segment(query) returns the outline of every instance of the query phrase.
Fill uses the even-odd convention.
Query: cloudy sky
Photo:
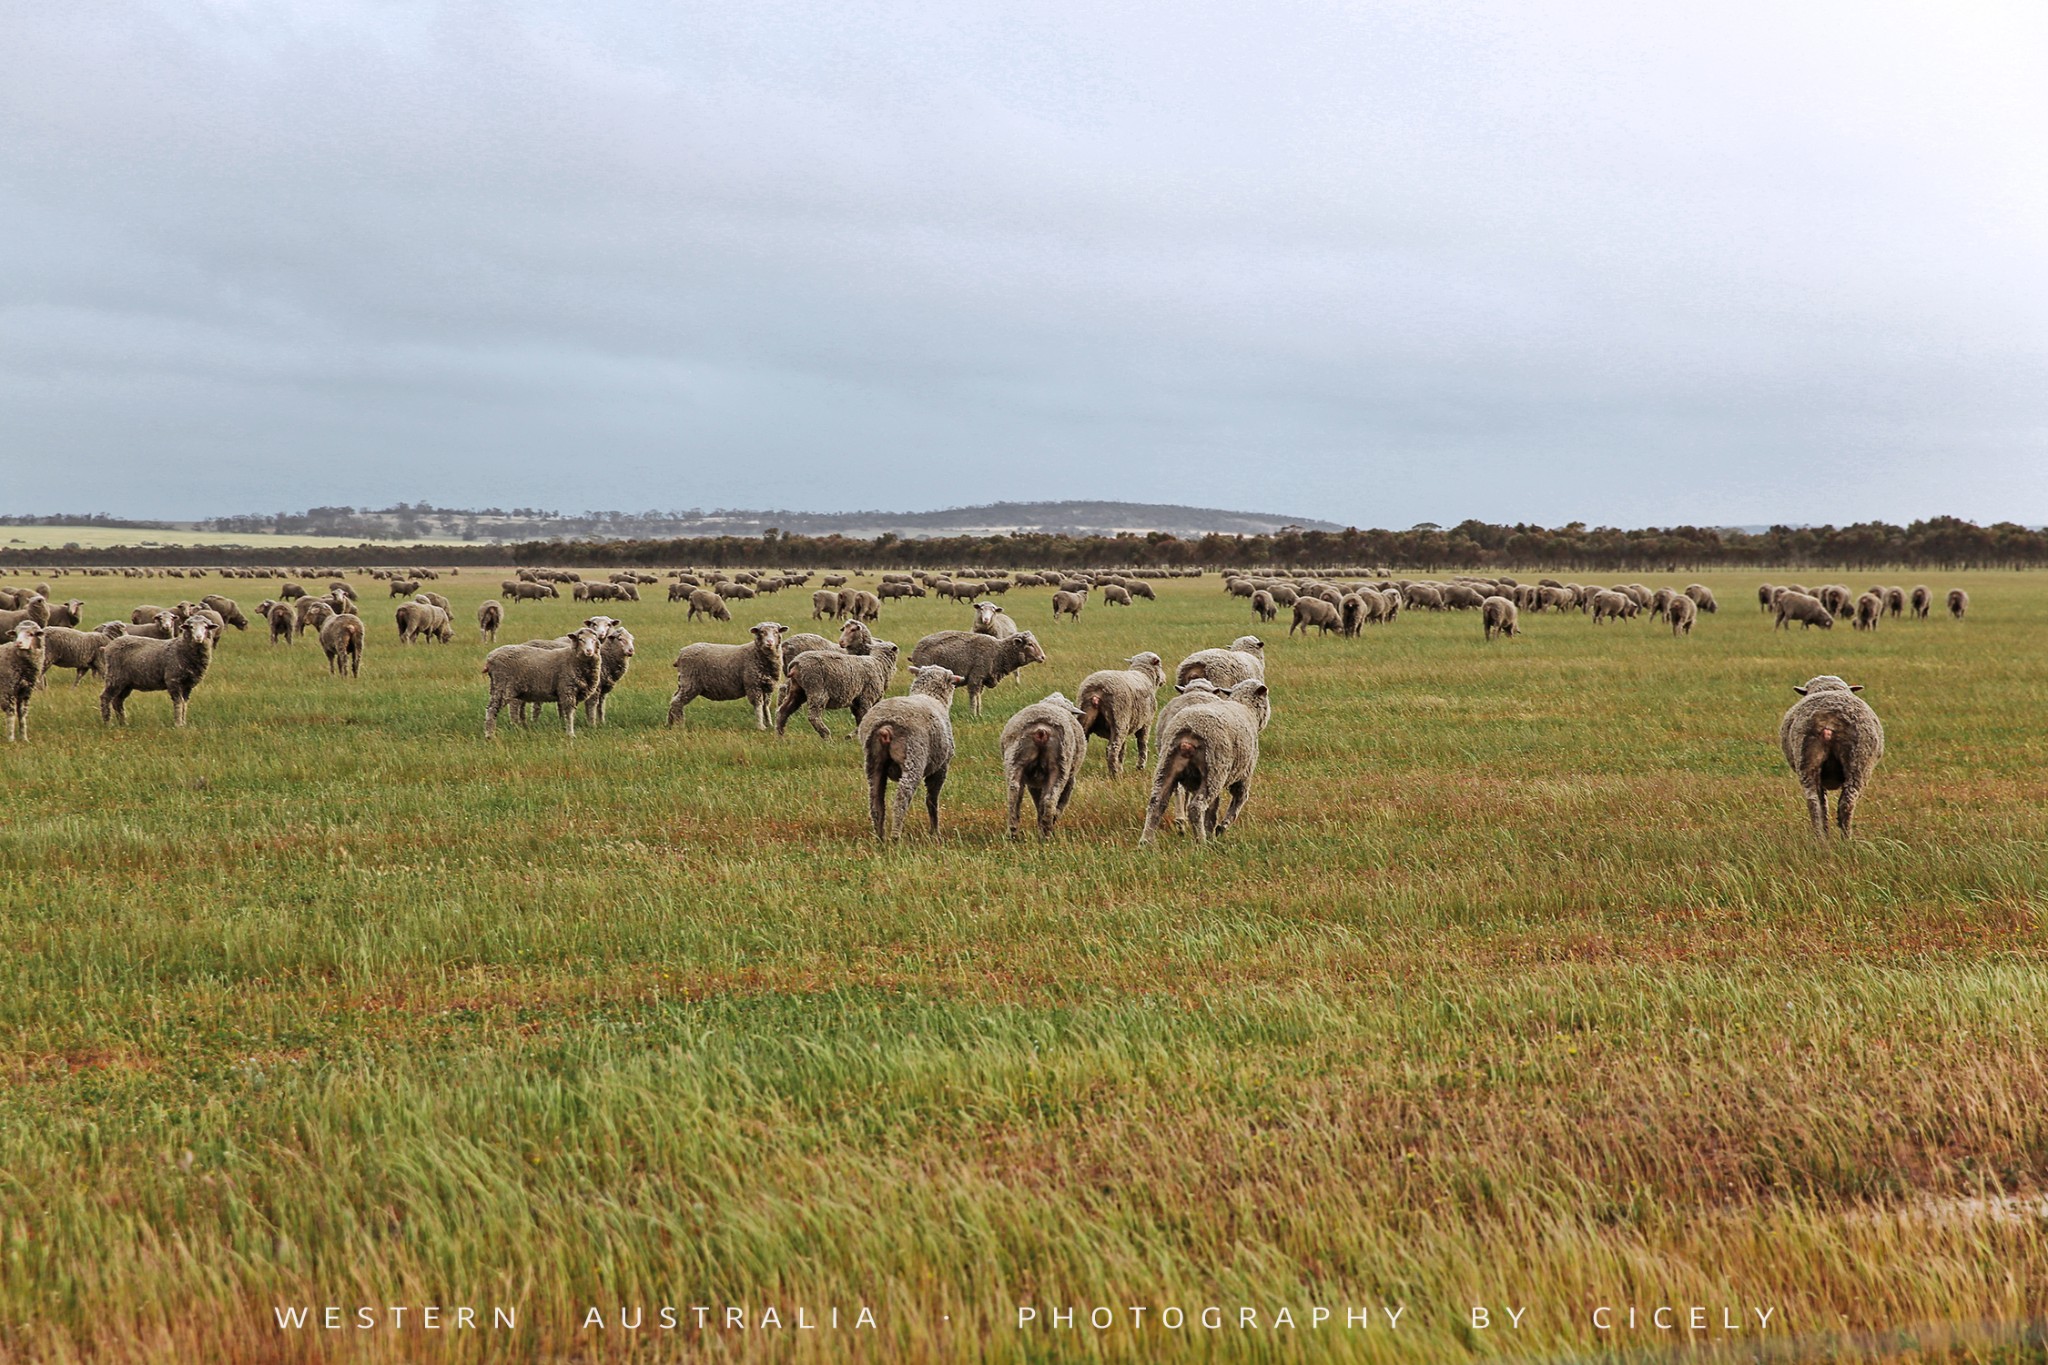
[[[1008,498],[1086,496],[1221,505],[1391,526],[1466,518],[1642,524],[2048,516],[2048,5],[1939,3],[1244,3],[945,4],[266,0],[0,0],[0,389],[1,509],[186,516],[402,499],[562,508],[927,508]]]

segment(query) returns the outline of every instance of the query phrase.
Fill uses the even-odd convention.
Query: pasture
[[[1356,639],[1287,637],[1208,577],[1157,583],[1160,599],[1053,624],[1049,588],[1013,589],[1002,604],[1051,654],[969,716],[961,694],[942,836],[875,844],[855,745],[793,722],[786,740],[756,732],[745,703],[692,703],[680,728],[662,728],[679,644],[742,638],[757,619],[812,630],[806,589],[734,604],[731,624],[686,623],[682,604],[511,604],[500,643],[561,633],[595,609],[625,620],[639,647],[605,727],[506,726],[487,744],[474,609],[502,575],[469,570],[429,585],[453,599],[457,644],[397,646],[383,584],[357,579],[370,640],[358,682],[329,678],[318,646],[229,632],[180,732],[161,694],[131,698],[126,731],[100,728],[94,687],[58,673],[32,710],[33,742],[0,751],[0,991],[7,1085],[0,1093],[0,1357],[110,1360],[823,1359],[1426,1360],[1699,1350],[1933,1355],[2010,1335],[2048,1310],[2048,992],[2042,922],[2048,860],[2048,581],[2022,574],[1876,576],[1971,590],[1970,618],[1773,633],[1748,575],[1705,575],[1722,604],[1681,641],[1658,623],[1523,614],[1521,638],[1486,644],[1477,612],[1409,613]],[[1177,659],[1246,632],[1264,636],[1275,710],[1244,819],[1207,849],[1176,835],[1137,850],[1148,773],[1105,780],[1099,740],[1054,842],[1006,842],[995,738],[1011,711],[1144,648]],[[1775,735],[1796,683],[1825,672],[1865,685],[1889,744],[1848,846],[1815,844]],[[275,1305],[516,1305],[518,1330],[279,1330]],[[252,608],[274,584],[64,578],[91,623],[215,589]],[[875,633],[904,645],[972,614],[935,598],[886,603]],[[1767,1330],[1657,1331],[1657,1305],[1774,1309]],[[873,1310],[874,1330],[763,1329],[773,1306]],[[692,1331],[688,1305],[745,1306],[749,1329]],[[1403,1305],[1399,1327],[1342,1328],[1346,1309]],[[1598,1306],[1643,1309],[1643,1328],[1597,1330]]]

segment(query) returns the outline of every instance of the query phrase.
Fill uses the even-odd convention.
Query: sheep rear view
[[[359,676],[365,633],[364,622],[352,613],[337,613],[329,618],[320,628],[317,638],[326,656],[331,674],[353,678]]]
[[[872,824],[878,839],[886,842],[903,834],[916,786],[924,785],[931,833],[938,835],[940,797],[955,749],[948,713],[954,689],[966,680],[943,666],[917,667],[909,696],[885,698],[870,709],[856,734],[864,759]],[[887,797],[890,782],[898,784],[893,810]]]
[[[1004,727],[999,742],[1008,788],[1007,835],[1013,839],[1020,837],[1022,796],[1029,792],[1036,812],[1041,841],[1049,839],[1077,786],[1087,740],[1078,717],[1082,710],[1056,691],[1037,703],[1020,709]]]
[[[1124,744],[1128,738],[1135,738],[1138,764],[1146,764],[1148,739],[1154,718],[1157,690],[1164,680],[1163,659],[1150,651],[1130,657],[1126,670],[1100,670],[1085,677],[1077,693],[1079,722],[1083,736],[1102,736],[1106,742],[1108,775],[1113,779],[1121,774]]]
[[[1158,739],[1158,761],[1153,788],[1139,842],[1141,846],[1151,843],[1175,791],[1186,791],[1190,831],[1199,843],[1226,831],[1240,815],[1248,799],[1258,759],[1261,711],[1269,690],[1262,679],[1248,679],[1233,688],[1226,699],[1202,705],[1190,705],[1173,716]],[[1231,804],[1223,810],[1226,796]]]
[[[1863,789],[1884,751],[1883,728],[1873,709],[1855,694],[1863,689],[1832,675],[1821,675],[1793,689],[1802,696],[1783,716],[1780,732],[1781,750],[1806,795],[1813,833],[1824,841],[1828,832],[1827,791],[1840,791],[1836,815],[1842,838],[1849,839],[1854,811]]]

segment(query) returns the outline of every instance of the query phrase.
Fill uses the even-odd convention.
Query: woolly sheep
[[[331,674],[353,678],[358,677],[366,630],[361,619],[352,613],[336,613],[328,618],[319,629],[317,639],[325,654]]]
[[[781,641],[785,627],[771,620],[751,627],[752,641],[735,645],[701,642],[685,646],[676,656],[677,688],[671,699],[666,723],[671,726],[680,722],[684,708],[699,696],[712,701],[748,700],[753,709],[758,730],[771,728],[771,702],[782,676]]]
[[[953,690],[966,680],[942,665],[916,667],[909,696],[883,698],[870,708],[857,730],[868,788],[871,819],[877,838],[885,842],[903,833],[915,787],[924,785],[931,833],[938,835],[940,795],[955,751],[949,713]],[[899,784],[892,811],[886,798],[890,782]]]
[[[1290,637],[1299,629],[1305,636],[1310,628],[1319,628],[1325,636],[1333,629],[1339,629],[1342,625],[1341,611],[1338,607],[1319,597],[1302,596],[1293,606],[1293,616],[1289,632]]]
[[[837,615],[838,610],[839,593],[829,589],[821,589],[813,593],[813,610],[811,619],[818,620]]]
[[[1695,623],[1698,612],[1702,609],[1692,597],[1681,595],[1674,598],[1667,608],[1667,615],[1674,637],[1682,635],[1689,636]]]
[[[787,723],[800,708],[806,708],[810,724],[822,738],[831,738],[823,714],[829,710],[850,709],[856,730],[868,711],[883,697],[899,663],[900,647],[892,641],[872,640],[863,656],[836,651],[814,651],[798,657],[788,668],[775,723],[777,737],[785,735]]]
[[[971,631],[945,630],[920,638],[909,660],[916,667],[940,665],[961,676],[969,691],[971,714],[977,718],[981,715],[981,693],[1024,665],[1044,661],[1047,656],[1033,633],[1025,630],[1001,640]]]
[[[1035,808],[1041,840],[1048,840],[1077,787],[1087,741],[1078,717],[1084,711],[1056,691],[1040,701],[1019,710],[1004,726],[999,742],[1008,790],[1007,831],[1011,839],[1019,838],[1022,798],[1028,791]]]
[[[724,599],[710,589],[699,588],[691,591],[689,598],[688,620],[695,620],[700,614],[708,616],[715,620],[729,622],[732,618]]]
[[[1875,632],[1879,627],[1883,612],[1883,601],[1877,594],[1866,592],[1859,596],[1855,604],[1852,625],[1855,629]]]
[[[596,687],[584,702],[586,721],[601,726],[606,722],[608,697],[627,673],[636,651],[636,641],[628,629],[619,622],[606,619],[600,631],[600,672]]]
[[[1273,595],[1269,590],[1261,588],[1251,593],[1251,604],[1257,619],[1263,623],[1270,623],[1276,619],[1278,612],[1278,606]]]
[[[1019,632],[1013,619],[1001,610],[995,602],[981,601],[974,604],[976,615],[975,623],[972,628],[975,633],[991,636],[998,639],[1005,639]]]
[[[496,634],[504,620],[504,607],[498,600],[490,599],[480,604],[477,610],[477,619],[482,643],[494,644]]]
[[[1911,591],[1910,599],[1912,612],[1916,620],[1928,620],[1933,598],[1931,590],[1926,585],[1916,585]]]
[[[249,624],[248,619],[234,599],[218,594],[209,594],[201,598],[202,604],[220,614],[226,624],[240,631],[246,631]]]
[[[1199,650],[1184,658],[1175,671],[1175,682],[1177,686],[1198,678],[1206,678],[1222,692],[1249,678],[1264,678],[1263,641],[1255,636],[1240,636],[1226,648]]]
[[[1609,590],[1599,590],[1593,593],[1591,600],[1591,614],[1595,625],[1604,624],[1607,620],[1622,618],[1633,614],[1637,609],[1634,603],[1624,594]]]
[[[1786,591],[1778,595],[1776,607],[1777,611],[1774,630],[1788,628],[1791,621],[1800,621],[1803,630],[1816,626],[1830,630],[1834,623],[1834,616],[1820,599],[1808,594]]]
[[[1064,616],[1076,623],[1086,604],[1086,592],[1061,590],[1054,593],[1052,601],[1053,614],[1056,621]]]
[[[1905,608],[1905,593],[1902,587],[1894,586],[1886,589],[1884,595],[1887,613],[1894,619],[1902,618]]]
[[[1120,775],[1126,739],[1135,738],[1137,761],[1142,767],[1147,761],[1148,740],[1155,716],[1157,690],[1164,681],[1163,659],[1155,653],[1148,651],[1129,657],[1126,669],[1097,671],[1084,678],[1077,693],[1079,722],[1083,737],[1100,736],[1106,740],[1106,769],[1111,780]]]
[[[1128,589],[1120,585],[1109,585],[1102,588],[1104,606],[1122,605],[1127,607],[1133,605],[1131,594]]]
[[[99,706],[103,723],[116,719],[125,727],[125,700],[136,691],[162,691],[168,693],[172,706],[175,727],[185,727],[190,697],[207,672],[220,629],[211,621],[196,614],[179,627],[175,638],[160,640],[138,637],[132,632],[110,640],[101,653],[104,683]]]
[[[1262,679],[1247,679],[1231,689],[1226,702],[1191,705],[1174,715],[1158,738],[1158,762],[1139,844],[1150,844],[1176,790],[1187,791],[1189,826],[1199,843],[1226,831],[1242,812],[1250,792],[1258,760],[1261,706],[1269,695]],[[1231,801],[1227,812],[1221,809],[1226,794]]]
[[[1481,612],[1485,639],[1508,638],[1520,634],[1518,622],[1518,608],[1512,600],[1495,594],[1485,598],[1482,603]]]
[[[481,668],[488,681],[489,694],[486,707],[485,738],[494,738],[497,715],[508,705],[515,706],[515,718],[525,725],[524,705],[554,703],[568,736],[574,737],[576,709],[597,689],[602,671],[600,632],[585,625],[570,634],[566,644],[546,643],[511,644],[491,650]]]
[[[28,712],[47,663],[42,625],[30,620],[22,620],[16,624],[6,643],[0,646],[0,710],[4,710],[7,718],[7,742],[28,741]]]
[[[1969,594],[1964,590],[1959,588],[1950,590],[1946,597],[1947,607],[1952,617],[1958,620],[1963,619],[1967,611],[1969,602]]]
[[[1837,820],[1843,839],[1849,838],[1855,805],[1884,750],[1883,728],[1874,711],[1856,693],[1863,689],[1832,675],[1821,675],[1794,689],[1803,698],[1786,712],[1780,726],[1781,750],[1805,792],[1814,836],[1826,839],[1828,822],[1826,792],[1839,789]]]
[[[40,686],[47,688],[49,671],[58,668],[76,669],[72,686],[77,687],[89,673],[96,675],[101,673],[100,657],[106,643],[114,635],[109,632],[110,626],[125,634],[125,627],[116,622],[88,632],[66,627],[50,627],[45,629],[42,637],[45,659]]]

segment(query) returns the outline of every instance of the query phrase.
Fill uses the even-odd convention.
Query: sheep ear
[[[1795,685],[1793,689],[1795,692],[1802,696],[1807,695],[1807,687]]]
[[[1850,685],[1849,690],[1853,693],[1864,691],[1864,685]]]

